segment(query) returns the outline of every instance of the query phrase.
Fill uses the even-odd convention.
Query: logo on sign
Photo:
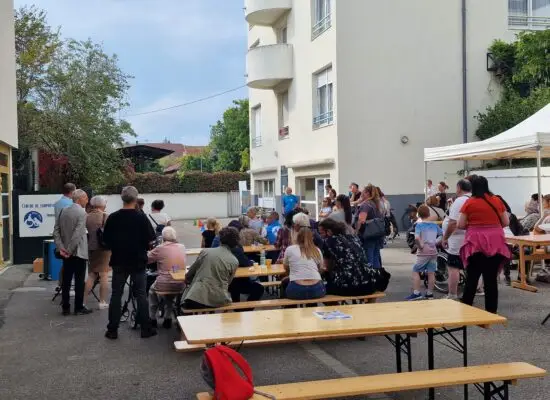
[[[24,222],[28,228],[33,229],[40,227],[40,226],[43,222],[43,218],[41,214],[39,212],[35,211],[31,211],[26,214],[24,218]]]

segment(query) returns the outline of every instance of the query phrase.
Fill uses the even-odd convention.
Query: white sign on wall
[[[19,227],[20,237],[44,237],[51,236],[54,230],[55,220],[54,204],[59,200],[61,196],[57,194],[55,195],[23,195],[19,196]]]

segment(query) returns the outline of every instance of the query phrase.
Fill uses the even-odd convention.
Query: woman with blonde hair
[[[433,195],[433,196],[428,197],[426,201],[426,205],[428,206],[430,212],[430,216],[427,219],[427,221],[443,221],[445,217],[445,211],[439,207],[439,201],[437,197],[438,196]]]
[[[286,297],[291,299],[300,300],[315,299],[324,297],[326,293],[325,287],[321,279],[320,270],[323,263],[323,259],[321,251],[314,243],[312,231],[310,227],[301,226],[298,231],[296,237],[296,244],[289,246],[286,250],[284,256],[283,264],[286,271],[289,275],[289,282],[285,292]]]
[[[207,219],[205,232],[202,232],[202,239],[201,248],[211,248],[215,237],[218,235],[222,227],[220,222],[215,218],[211,218],[213,217]]]
[[[90,293],[95,282],[99,278],[100,287],[99,294],[99,309],[106,309],[110,306],[107,301],[108,289],[108,283],[109,263],[111,252],[103,247],[103,245],[100,241],[107,217],[105,210],[107,203],[106,199],[101,196],[94,196],[90,201],[91,209],[86,218],[86,226],[88,233],[88,242],[89,260],[88,277],[85,288],[84,297],[85,302],[88,295]]]
[[[381,251],[383,244],[385,232],[381,232],[381,236],[371,236],[367,237],[365,234],[366,225],[375,220],[383,220],[384,216],[384,210],[379,191],[374,185],[370,184],[363,189],[361,198],[361,202],[357,208],[356,215],[357,222],[355,227],[358,234],[362,239],[364,248],[367,254],[368,263],[375,268],[379,268],[382,266],[381,255]]]

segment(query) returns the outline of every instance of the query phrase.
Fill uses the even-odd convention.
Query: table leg
[[[401,345],[400,343],[401,339],[401,335],[397,334],[396,333],[395,340],[396,362],[397,366],[396,366],[398,374],[402,372],[402,364],[401,349]]]
[[[468,366],[468,354],[467,349],[468,351],[467,342],[467,328],[465,325],[463,328],[463,366],[466,367]],[[464,385],[464,400],[468,400],[468,385]]]
[[[412,370],[411,340],[412,334],[395,334],[395,338],[389,335],[385,335],[385,336],[395,348],[396,360],[396,369],[399,374],[403,371],[402,364],[402,351],[407,356],[408,366],[408,371],[411,372]],[[413,335],[416,336],[416,334]]]
[[[427,331],[428,337],[428,354],[429,370],[433,370],[434,368],[434,329],[430,327]],[[430,387],[429,392],[429,400],[434,400],[435,398],[435,389]]]
[[[519,250],[520,256],[519,261],[519,265],[520,281],[512,281],[512,287],[533,292],[537,292],[539,290],[535,287],[527,284],[525,266],[525,262],[526,262],[524,253],[525,249],[524,245],[519,244]]]

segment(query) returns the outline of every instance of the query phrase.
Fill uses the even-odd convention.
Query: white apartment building
[[[12,242],[11,238],[13,231],[12,226],[12,210],[11,201],[12,179],[12,148],[18,147],[16,88],[15,36],[14,31],[14,5],[12,0],[0,0],[0,7],[0,211],[0,264],[11,259]]]
[[[249,88],[251,147],[251,177],[253,194],[266,197],[278,196],[284,187],[292,186],[314,213],[323,196],[325,184],[330,183],[340,193],[347,193],[350,182],[377,184],[388,195],[398,213],[409,203],[421,198],[424,187],[423,148],[474,141],[477,114],[499,98],[499,88],[491,73],[487,71],[487,50],[494,39],[512,40],[516,31],[523,29],[543,29],[550,26],[550,0],[245,0],[245,17],[249,25],[247,64],[247,83]],[[454,182],[463,163],[446,163],[434,164],[429,171],[429,178]]]

